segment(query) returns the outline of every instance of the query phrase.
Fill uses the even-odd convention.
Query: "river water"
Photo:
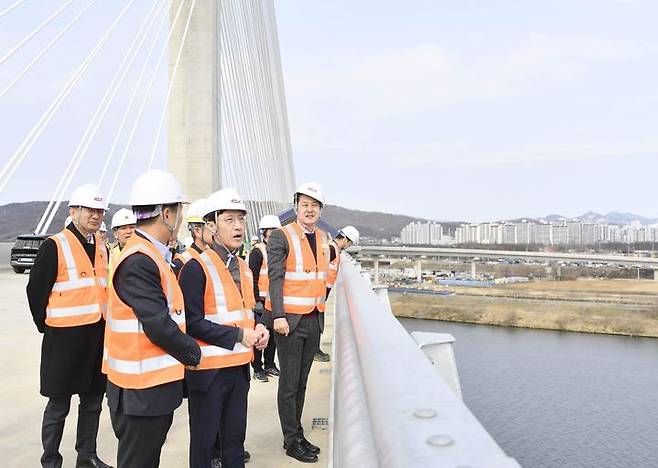
[[[455,351],[465,403],[504,450],[524,467],[594,467],[598,468],[639,467],[658,467],[658,339],[624,337],[453,323],[427,320],[400,319],[407,331],[430,331],[451,333],[456,339]]]

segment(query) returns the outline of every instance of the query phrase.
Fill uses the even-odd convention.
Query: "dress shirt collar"
[[[169,248],[164,244],[157,239],[152,236],[141,229],[137,229],[138,234],[139,233],[153,244],[161,254],[167,263],[171,263],[172,258],[172,254]]]

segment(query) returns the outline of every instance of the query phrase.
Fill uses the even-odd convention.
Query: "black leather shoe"
[[[309,452],[316,454],[316,455],[320,453],[320,448],[317,446],[313,444],[304,437],[301,440],[304,445]]]
[[[330,358],[329,354],[323,352],[322,350],[318,349],[314,355],[314,360],[320,362],[329,362]]]
[[[265,370],[261,370],[254,373],[254,379],[260,382],[268,382],[268,375]]]
[[[279,369],[275,366],[271,367],[270,367],[265,370],[268,376],[275,377],[279,377],[280,373]]]
[[[318,461],[318,455],[308,450],[303,442],[303,438],[300,438],[292,444],[286,450],[286,455],[287,455],[301,462],[306,463],[314,463]]]
[[[88,459],[77,459],[76,464],[76,468],[113,468],[112,466],[105,463],[98,458],[98,456],[94,456]]]

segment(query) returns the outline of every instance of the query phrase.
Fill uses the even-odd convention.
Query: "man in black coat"
[[[102,400],[106,385],[106,378],[101,372],[105,322],[102,318],[94,323],[77,326],[50,326],[46,324],[46,309],[52,289],[58,275],[58,250],[54,240],[50,237],[40,246],[26,289],[31,313],[38,331],[43,334],[40,376],[40,393],[49,399],[44,412],[42,427],[42,441],[44,450],[41,461],[43,467],[61,467],[63,458],[59,451],[66,418],[69,412],[72,394],[79,395],[77,435],[75,448],[78,453],[76,467],[110,467],[96,457],[96,442]],[[69,209],[73,221],[66,227],[81,244],[93,265],[97,248],[106,249],[103,244],[98,244],[93,234],[100,227],[104,214],[104,209],[78,206]],[[75,191],[69,204],[77,203]],[[88,205],[96,205],[93,201]]]
[[[161,450],[173,420],[173,411],[181,405],[183,396],[183,371],[179,379],[139,388],[129,388],[114,381],[111,360],[112,333],[108,333],[108,376],[107,395],[113,429],[119,441],[117,460],[118,468],[155,468],[159,466]],[[147,339],[142,346],[149,349],[158,348],[184,365],[192,368],[200,363],[201,351],[195,340],[181,331],[177,323],[171,317],[167,298],[163,289],[160,268],[151,257],[139,251],[121,259],[114,272],[110,294],[109,330],[112,330],[115,294],[133,313]],[[174,176],[166,171],[152,170],[140,175],[133,185],[130,200],[137,217],[137,230],[134,237],[129,240],[124,250],[124,255],[130,250],[130,246],[138,242],[148,242],[155,248],[165,261],[171,265],[171,254],[167,245],[176,239],[177,232],[182,220],[182,191]],[[177,287],[175,275],[171,272],[172,287]]]

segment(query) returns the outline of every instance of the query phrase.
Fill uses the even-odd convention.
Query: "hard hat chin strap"
[[[232,251],[218,238],[218,232],[215,228],[214,233],[212,229],[213,235],[213,241],[215,245],[224,249],[227,253],[227,258],[226,267],[229,268],[232,259],[235,257],[236,253],[239,249],[239,247]],[[214,214],[215,221],[215,225],[219,224],[217,220],[218,213],[217,210]]]
[[[180,206],[180,204],[176,211],[176,220],[173,226],[169,224],[165,218],[164,212],[164,208],[161,208],[160,216],[162,217],[163,222],[167,228],[170,232],[172,234],[177,231],[178,227],[179,227],[178,222],[178,217]]]

